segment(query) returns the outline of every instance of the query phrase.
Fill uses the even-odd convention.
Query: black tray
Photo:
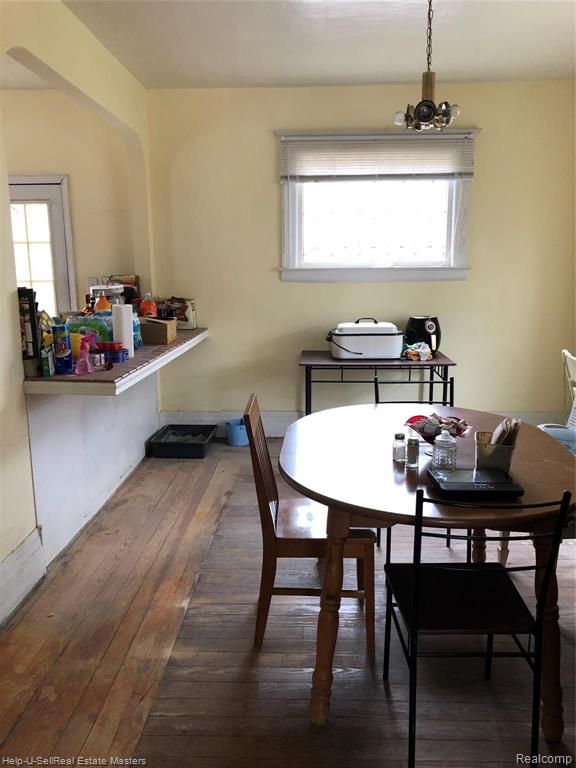
[[[153,456],[159,458],[204,458],[217,430],[217,425],[166,425],[155,433],[146,441],[145,448],[146,456]]]

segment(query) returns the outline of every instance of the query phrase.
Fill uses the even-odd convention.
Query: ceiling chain
[[[432,51],[432,19],[433,17],[432,0],[428,0],[428,8],[427,41],[426,49],[427,63],[427,70],[430,71],[431,69]]]

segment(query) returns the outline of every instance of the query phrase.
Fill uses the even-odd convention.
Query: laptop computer
[[[470,469],[459,469],[451,470],[430,468],[427,472],[436,487],[448,498],[473,501],[479,499],[487,500],[492,499],[514,499],[523,495],[524,489],[505,472],[500,470],[484,469],[480,470]]]

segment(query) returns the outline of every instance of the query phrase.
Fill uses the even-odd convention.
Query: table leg
[[[541,716],[541,725],[546,740],[550,742],[559,742],[562,738],[564,730],[562,699],[562,691],[560,679],[560,640],[557,578],[554,571],[549,585],[543,620],[542,655],[541,690],[542,711]],[[535,550],[536,564],[538,568],[535,573],[535,593],[539,593],[540,585],[551,542],[548,538],[533,540]],[[540,532],[536,528],[535,533]]]
[[[433,403],[434,385],[434,366],[431,365],[429,368],[429,403],[431,404]]]
[[[310,366],[305,366],[305,415],[309,415],[311,413],[312,389],[312,370]]]
[[[449,403],[448,396],[448,367],[442,365],[441,370],[442,371],[441,376],[443,382],[442,387],[442,405],[448,405],[448,404],[452,405],[452,403]]]
[[[332,671],[334,654],[338,631],[343,574],[343,548],[350,529],[350,514],[334,508],[330,508],[328,514],[327,531],[328,545],[317,631],[316,663],[314,672],[309,713],[311,724],[324,725],[329,717],[332,680]]]

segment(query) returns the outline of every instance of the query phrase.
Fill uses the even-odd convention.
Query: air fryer
[[[441,331],[438,318],[434,316],[424,315],[422,316],[411,316],[408,321],[405,331],[405,343],[411,345],[420,342],[426,343],[430,348],[433,355],[439,350],[441,338]]]

